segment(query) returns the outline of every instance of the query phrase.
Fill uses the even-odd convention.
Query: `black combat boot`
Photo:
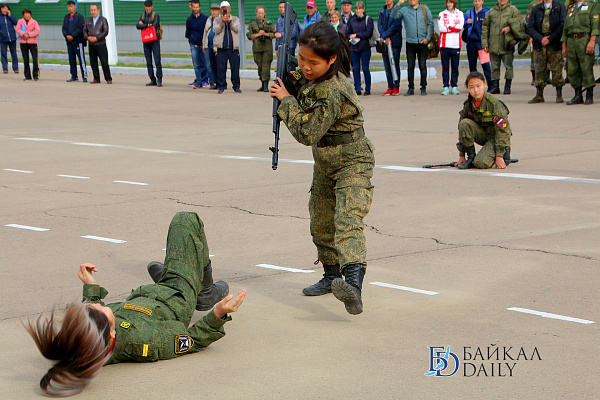
[[[565,103],[568,105],[579,104],[583,104],[582,89],[583,88],[575,88],[575,96],[570,100]]]
[[[311,296],[318,296],[330,293],[332,293],[331,284],[334,279],[343,277],[342,276],[339,263],[334,265],[323,265],[324,273],[323,278],[316,283],[303,289],[302,291],[304,295]]]
[[[508,166],[511,162],[511,157],[510,152],[511,150],[510,145],[505,152],[503,156],[504,161],[506,166]]]
[[[270,92],[268,85],[269,85],[269,81],[263,81],[263,92]]]
[[[586,105],[594,104],[593,103],[593,87],[590,87],[586,89],[586,97],[584,103]]]
[[[263,92],[265,91],[264,88],[265,87],[264,82],[261,82],[261,86],[257,89],[257,92]]]
[[[199,311],[208,311],[219,301],[228,295],[229,288],[227,283],[221,280],[213,283],[212,274],[212,268],[209,260],[209,264],[204,269],[202,284],[203,288],[199,294],[198,293],[196,308]],[[153,261],[148,264],[147,269],[152,279],[155,283],[159,282],[163,275],[164,269],[164,264],[157,261]]]
[[[468,147],[465,147],[465,150],[467,157],[466,161],[456,167],[459,169],[465,169],[474,168],[473,164],[476,154],[474,145],[472,145]]]
[[[506,95],[511,94],[511,84],[512,80],[510,79],[506,79],[503,94]]]
[[[221,280],[213,283],[211,262],[209,261],[208,265],[204,267],[202,285],[202,289],[198,295],[197,298],[196,310],[201,311],[208,311],[218,302],[228,295],[229,291],[229,287],[227,283]]]
[[[545,101],[543,95],[544,87],[536,87],[537,92],[535,97],[528,101],[529,104],[542,103]]]
[[[535,84],[535,71],[531,71],[532,77],[531,86],[534,86]]]
[[[499,80],[492,80],[492,84],[490,88],[488,90],[489,93],[494,94],[498,94],[500,93],[499,84]]]
[[[362,285],[366,269],[365,267],[359,264],[349,264],[342,270],[342,274],[345,276],[345,280],[341,278],[337,278],[333,281],[331,286],[334,296],[339,300],[343,302],[348,313],[354,315],[362,313],[363,307],[361,296]]]
[[[556,103],[563,103],[564,101],[563,97],[562,96],[562,87],[556,87]]]

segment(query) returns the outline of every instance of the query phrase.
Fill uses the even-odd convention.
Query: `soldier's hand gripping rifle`
[[[286,2],[284,13],[284,30],[281,43],[278,47],[277,52],[277,59],[276,78],[275,83],[279,83],[277,78],[280,78],[289,93],[294,95],[296,91],[290,76],[291,66],[298,66],[297,59],[290,55],[290,44],[294,28],[297,18],[297,13],[290,4]],[[278,164],[278,145],[280,133],[280,125],[281,119],[277,113],[278,108],[281,102],[278,98],[273,98],[273,132],[275,135],[275,142],[274,146],[269,148],[272,152],[272,169],[276,171]]]

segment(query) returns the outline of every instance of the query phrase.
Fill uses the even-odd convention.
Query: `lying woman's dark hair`
[[[88,307],[86,303],[74,302],[66,307],[63,320],[59,330],[55,327],[57,323],[54,310],[50,311],[50,317],[39,316],[34,325],[30,320],[23,324],[44,357],[56,362],[41,379],[40,387],[47,395],[63,397],[70,396],[81,392],[88,383],[99,373],[101,368],[109,360],[110,327],[109,322],[104,313],[95,309]]]
[[[323,21],[319,21],[308,26],[303,32],[298,40],[298,45],[309,47],[320,57],[328,61],[336,54],[337,58],[326,73],[314,83],[322,82],[335,76],[341,71],[345,76],[350,77],[351,58],[349,46],[345,37],[342,33],[338,32],[329,24]]]

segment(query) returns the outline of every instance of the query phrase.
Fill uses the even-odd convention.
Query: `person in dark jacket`
[[[552,70],[552,84],[556,89],[556,102],[561,103],[564,101],[562,97],[562,88],[564,85],[564,80],[562,72],[563,66],[562,45],[561,38],[564,24],[566,17],[566,8],[563,3],[557,1],[545,0],[533,8],[528,23],[528,32],[532,39],[535,76],[536,96],[528,103],[537,103],[544,102],[543,93],[545,87],[547,83],[547,74]]]
[[[4,73],[8,73],[8,63],[7,54],[9,47],[11,54],[13,72],[19,73],[18,66],[18,59],[16,45],[17,35],[15,31],[15,27],[19,21],[12,14],[10,8],[7,4],[0,4],[0,49],[2,69]]]
[[[195,89],[199,89],[202,87],[208,86],[208,73],[206,63],[206,59],[202,50],[203,38],[206,22],[209,17],[201,12],[199,0],[192,0],[191,6],[192,10],[192,14],[187,19],[185,36],[190,44],[190,48],[195,74],[195,80],[192,86]]]
[[[489,9],[483,6],[484,0],[474,0],[473,3],[474,7],[466,12],[464,18],[465,21],[463,29],[467,31],[466,49],[470,72],[477,71],[477,61],[479,57],[479,51],[482,50],[481,41],[482,23],[489,11]],[[488,62],[481,65],[487,82],[488,87],[492,85],[491,74],[491,64]]]
[[[397,76],[400,78],[400,71],[399,64],[402,45],[402,19],[392,19],[390,15],[394,5],[394,0],[385,0],[386,5],[379,11],[377,24],[380,35],[380,44],[386,44],[391,43]],[[399,94],[399,79],[394,82],[389,57],[384,55],[383,59],[388,86],[388,90],[382,94],[384,96],[391,95],[395,96]]]
[[[362,95],[360,68],[362,63],[362,69],[365,81],[365,90],[364,95],[370,95],[371,85],[371,76],[369,68],[369,64],[371,55],[371,48],[369,40],[373,34],[374,24],[372,19],[365,14],[365,4],[361,1],[357,1],[355,8],[356,15],[349,20],[347,33],[350,43],[353,71],[354,84],[357,95]]]
[[[89,57],[93,75],[93,79],[92,84],[100,84],[100,77],[98,65],[99,58],[107,85],[112,83],[112,79],[108,62],[108,51],[106,43],[106,37],[109,32],[109,25],[107,19],[100,15],[100,10],[96,4],[90,4],[90,10],[91,16],[86,19],[83,33],[85,38],[89,43]]]
[[[66,40],[69,60],[71,77],[66,82],[73,82],[78,81],[77,66],[77,60],[78,58],[83,82],[87,82],[87,74],[84,51],[85,41],[83,34],[83,30],[85,22],[83,16],[76,11],[77,7],[75,2],[71,0],[67,1],[67,6],[69,13],[64,18],[62,28],[62,33]]]
[[[144,3],[145,12],[141,16],[139,21],[136,25],[136,29],[140,30],[148,28],[152,26],[156,29],[157,40],[147,42],[143,43],[144,53],[146,61],[148,73],[150,80],[145,86],[155,86],[162,87],[162,79],[163,77],[160,50],[160,41],[162,38],[159,33],[160,27],[160,21],[158,13],[153,11],[153,4],[152,0],[146,0]],[[154,62],[156,66],[156,74],[155,76],[152,62],[152,57],[154,57]]]

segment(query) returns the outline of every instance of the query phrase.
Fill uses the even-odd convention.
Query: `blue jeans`
[[[143,43],[144,53],[147,65],[148,75],[152,82],[162,82],[162,76],[163,78],[160,50],[160,40],[150,41],[152,42]],[[156,65],[156,76],[154,75],[154,71],[152,61],[152,57],[154,57],[154,62]]]
[[[12,63],[12,67],[14,72],[18,72],[18,59],[16,45],[16,41],[11,42],[0,42],[0,47],[1,59],[2,69],[7,72],[8,68],[8,64],[7,53],[9,47],[11,55]]]
[[[369,65],[371,53],[370,47],[368,50],[360,51],[351,51],[352,62],[353,66],[353,74],[355,90],[357,91],[361,91],[361,78],[360,74],[361,62],[362,64],[362,70],[364,74],[365,82],[365,91],[371,91],[371,76],[369,68]]]
[[[388,54],[383,54],[383,59],[387,81],[388,83],[388,88],[392,89],[395,88],[399,88],[399,80],[394,81],[393,80],[393,75],[391,69],[389,58]],[[400,68],[399,63],[401,50],[401,46],[399,47],[392,47],[393,53],[393,58],[395,63],[395,67],[398,78],[400,78]]]
[[[208,76],[205,55],[202,50],[201,46],[190,45],[192,60],[194,68],[195,76],[194,84],[201,86],[208,83]]]
[[[482,49],[481,48],[480,42],[474,42],[469,40],[466,46],[470,72],[478,71],[477,70],[478,51]],[[491,85],[492,78],[491,77],[491,63],[484,63],[482,67],[488,86]]]
[[[210,51],[211,53],[213,49],[207,48],[205,53],[204,54],[205,62],[207,69],[208,81],[210,85],[213,85],[215,81],[213,72],[213,68],[210,57]],[[216,71],[216,66],[215,69]]]
[[[440,48],[441,58],[442,71],[443,87],[457,87],[458,81],[459,69],[458,71],[460,56],[460,49],[452,48]],[[450,85],[449,82],[449,70],[451,66],[451,74]]]
[[[87,73],[85,60],[84,47],[83,43],[77,43],[73,40],[74,41],[67,41],[67,45],[71,77],[73,79],[78,79],[77,68],[77,58],[79,61],[82,77],[85,80],[87,80]]]

